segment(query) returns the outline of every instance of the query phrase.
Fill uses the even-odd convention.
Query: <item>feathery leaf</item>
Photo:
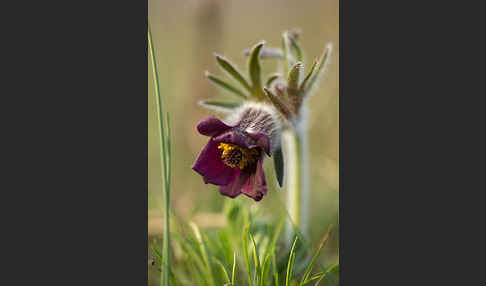
[[[262,84],[261,73],[261,68],[259,60],[259,55],[262,48],[265,42],[261,42],[254,46],[250,55],[249,62],[249,70],[253,93],[257,98],[263,98]]]
[[[248,82],[244,77],[230,61],[221,55],[215,54],[216,58],[217,61],[221,68],[225,71],[236,80],[241,83],[241,84],[244,88],[250,92],[251,92],[251,88],[249,83]]]
[[[216,76],[206,71],[205,75],[209,80],[217,86],[231,92],[240,97],[246,99],[248,96],[243,92],[242,91],[231,84]]]
[[[240,103],[224,102],[219,101],[215,100],[203,100],[199,102],[200,105],[208,109],[214,110],[216,111],[228,113],[228,112],[232,112],[233,110],[241,105]]]

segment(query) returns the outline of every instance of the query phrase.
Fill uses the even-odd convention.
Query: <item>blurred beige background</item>
[[[162,95],[166,110],[170,111],[173,135],[173,177],[171,205],[176,216],[186,219],[194,219],[216,224],[220,223],[214,215],[222,208],[224,201],[230,199],[220,195],[215,186],[204,184],[200,176],[191,169],[193,162],[209,138],[197,133],[195,127],[200,119],[214,113],[201,108],[197,103],[201,99],[220,97],[231,99],[204,78],[204,71],[208,70],[217,75],[224,75],[217,66],[212,52],[221,54],[229,58],[246,74],[246,58],[241,51],[264,39],[269,47],[279,47],[282,31],[299,27],[302,31],[300,42],[305,54],[306,72],[314,58],[320,56],[326,44],[330,42],[335,46],[327,72],[320,82],[320,88],[308,102],[310,109],[309,128],[311,184],[312,191],[310,203],[311,220],[310,225],[311,236],[318,240],[324,233],[329,223],[338,224],[338,160],[339,133],[338,129],[339,19],[338,0],[304,1],[279,1],[181,0],[177,1],[149,0],[149,16],[159,67]],[[163,204],[155,102],[151,71],[149,71],[148,115],[149,187],[149,228],[153,231],[160,225],[157,220]],[[244,196],[238,198],[263,209],[269,215],[285,215],[285,192],[276,188],[276,183],[270,160],[266,160],[266,174],[270,192],[259,204]],[[276,60],[262,61],[264,71],[275,72]],[[328,246],[337,256],[337,230]]]

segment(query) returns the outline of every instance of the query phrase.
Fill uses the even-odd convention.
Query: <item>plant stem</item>
[[[306,122],[305,116],[303,116],[296,127],[285,131],[282,136],[284,147],[286,149],[284,153],[285,159],[285,173],[287,188],[287,203],[290,219],[287,224],[287,242],[290,244],[294,237],[296,231],[300,232],[304,237],[307,235],[308,215],[308,198],[309,194],[308,165],[308,148]]]
[[[157,101],[156,102],[159,126],[160,130],[159,134],[160,144],[160,154],[163,166],[162,176],[165,194],[165,222],[163,242],[163,248],[162,265],[166,271],[162,271],[161,282],[162,285],[169,285],[170,259],[169,236],[170,232],[169,223],[170,188],[169,171],[169,167],[167,161],[167,151],[164,138],[165,136],[163,118],[162,102],[160,94],[160,90],[157,66],[154,50],[150,26],[148,24],[148,42],[151,55],[153,77]]]

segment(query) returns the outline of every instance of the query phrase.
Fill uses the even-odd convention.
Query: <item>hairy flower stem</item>
[[[285,158],[285,173],[287,189],[287,203],[290,219],[287,224],[287,243],[291,244],[297,231],[301,233],[304,237],[307,236],[308,212],[308,198],[309,194],[308,175],[308,148],[306,122],[305,117],[299,121],[298,127],[286,130],[282,135],[283,143],[285,150],[284,154]]]

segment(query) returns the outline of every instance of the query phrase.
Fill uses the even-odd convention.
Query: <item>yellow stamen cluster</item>
[[[252,149],[243,148],[237,145],[229,143],[220,143],[218,148],[223,150],[221,157],[224,163],[229,166],[233,168],[237,166],[241,169],[243,169],[249,164],[254,163],[257,159],[259,153],[257,149],[254,148]]]

